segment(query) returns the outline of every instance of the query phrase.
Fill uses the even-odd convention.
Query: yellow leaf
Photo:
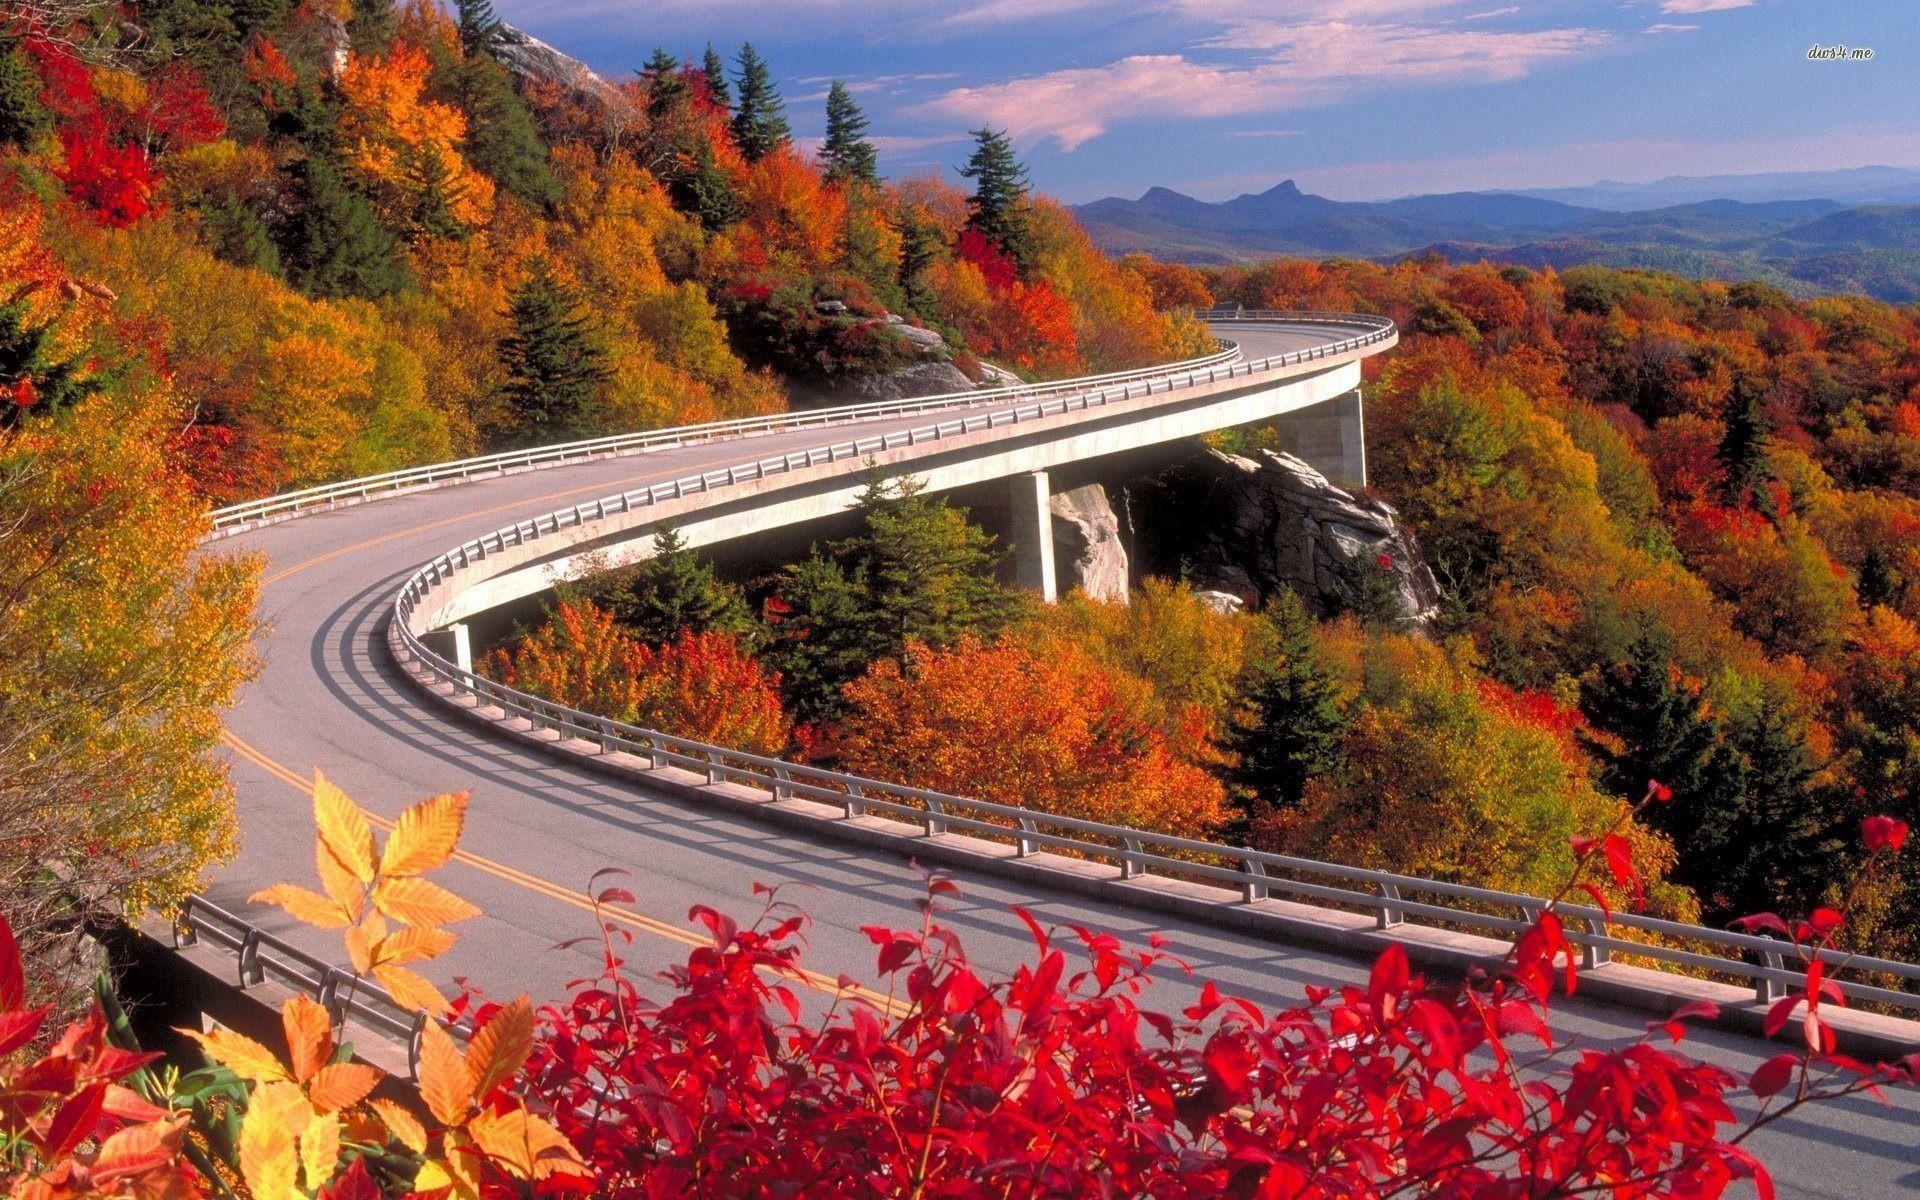
[[[183,1031],[200,1044],[213,1059],[227,1067],[243,1079],[258,1083],[290,1080],[290,1076],[284,1067],[266,1047],[251,1039],[228,1030],[218,1029],[207,1033],[189,1030]]]
[[[311,1104],[319,1112],[334,1112],[357,1104],[368,1096],[379,1082],[380,1072],[372,1067],[356,1063],[338,1063],[323,1067],[313,1077],[308,1093]]]
[[[331,1059],[334,1046],[332,1020],[325,1008],[308,997],[298,996],[288,1000],[281,1010],[293,1079],[304,1084]]]
[[[374,956],[377,963],[400,964],[423,961],[437,957],[451,947],[457,939],[453,933],[435,928],[422,927],[403,929],[386,938],[378,945]]]
[[[341,1125],[337,1113],[315,1115],[299,1138],[299,1151],[307,1188],[316,1191],[331,1179],[340,1154],[341,1138]]]
[[[427,1133],[423,1123],[394,1101],[382,1099],[370,1100],[370,1106],[378,1115],[388,1132],[411,1151],[417,1154],[424,1153],[427,1145]]]
[[[316,823],[321,841],[356,878],[363,882],[370,882],[374,879],[375,861],[375,842],[372,830],[363,811],[337,787],[315,770],[314,803]]]
[[[389,965],[378,965],[373,968],[372,978],[391,994],[394,1000],[403,1007],[425,1012],[434,1017],[444,1018],[450,1009],[449,1001],[431,982],[408,968]]]
[[[348,924],[349,920],[343,907],[331,899],[305,888],[282,883],[255,893],[249,897],[249,903],[263,903],[279,906],[298,921],[322,929],[338,929]]]
[[[442,866],[454,851],[462,830],[469,793],[460,792],[437,796],[410,807],[402,813],[389,837],[380,864],[381,875],[389,877],[418,875]]]
[[[343,937],[353,971],[357,975],[366,976],[372,969],[375,959],[375,942],[369,935],[363,922],[348,929]]]
[[[381,880],[375,890],[373,900],[378,909],[402,924],[415,927],[439,926],[480,916],[481,910],[439,885],[421,878],[389,878]]]
[[[459,1126],[466,1121],[474,1096],[473,1079],[463,1055],[451,1036],[436,1022],[429,1021],[423,1028],[419,1068],[420,1093],[434,1119],[449,1127]]]
[[[299,1165],[294,1138],[278,1111],[263,1105],[251,1105],[241,1125],[238,1148],[241,1174],[254,1200],[293,1200],[300,1195],[297,1189],[297,1173]]]
[[[496,1086],[517,1072],[525,1062],[533,1046],[533,1014],[529,999],[523,995],[496,1012],[488,1022],[477,1030],[469,1042],[466,1056],[476,1095],[483,1097]]]
[[[366,884],[357,878],[323,841],[316,840],[315,849],[316,867],[325,892],[352,920],[357,921],[364,911],[366,903]]]
[[[519,1179],[545,1178],[561,1167],[580,1165],[577,1153],[558,1130],[520,1108],[501,1113],[483,1112],[469,1124],[468,1131],[477,1146],[490,1157],[496,1166],[502,1167]]]

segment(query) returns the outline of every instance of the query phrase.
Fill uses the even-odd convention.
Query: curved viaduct
[[[1394,344],[1390,326],[1277,321],[1234,325],[1238,364],[1172,369],[1114,386],[1052,389],[1048,399],[984,395],[938,412],[877,413],[835,424],[700,441],[416,490],[240,528],[218,546],[265,557],[263,672],[227,719],[241,822],[241,853],[208,887],[209,900],[327,960],[343,959],[336,936],[305,930],[245,898],[273,881],[313,882],[309,779],[317,766],[372,812],[388,818],[427,794],[464,789],[472,794],[462,856],[440,878],[486,910],[436,968],[442,983],[466,977],[493,993],[558,997],[567,981],[597,970],[597,950],[554,946],[593,929],[586,889],[599,868],[624,868],[637,901],[610,914],[635,937],[627,958],[640,976],[664,968],[706,937],[686,919],[691,905],[713,904],[748,920],[759,910],[752,885],[771,884],[813,917],[808,966],[874,984],[866,924],[915,925],[923,886],[908,858],[940,859],[935,838],[859,837],[816,820],[775,820],[684,771],[662,773],[659,784],[607,771],[592,747],[560,753],[525,734],[527,723],[484,722],[438,698],[421,639],[456,657],[431,631],[548,586],[583,554],[641,553],[651,529],[664,520],[708,544],[844,509],[868,460],[947,489],[999,479],[1044,496],[1045,470],[1070,462],[1303,408],[1324,416],[1322,451],[1354,450],[1357,412],[1334,409],[1359,384],[1359,360]],[[947,916],[979,964],[1001,972],[1024,960],[1032,942],[1010,907],[1023,904],[1045,923],[1090,925],[1136,941],[1164,932],[1195,975],[1167,974],[1158,1004],[1182,1005],[1205,979],[1270,1007],[1299,1001],[1304,984],[1365,980],[1368,944],[1356,925],[1346,949],[1240,921],[1207,919],[1203,905],[1144,905],[1102,886],[1050,885],[982,858],[979,869],[943,863],[964,887]],[[1914,1148],[1920,1101],[1900,1095],[1891,1110],[1863,1101],[1769,1128],[1759,1145],[1792,1195],[1866,1197],[1920,1187]],[[1602,1044],[1639,1035],[1646,1018],[1631,1007],[1581,999],[1558,1008],[1560,1032]],[[1701,1031],[1693,1048],[1745,1073],[1770,1053],[1764,1044],[1732,1031]],[[1280,927],[1303,906],[1274,898],[1244,908],[1271,908]],[[481,552],[444,557],[424,575],[420,566],[463,542]]]

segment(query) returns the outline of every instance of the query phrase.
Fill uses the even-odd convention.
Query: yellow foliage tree
[[[442,188],[441,200],[455,221],[472,228],[483,224],[491,217],[494,201],[493,183],[466,164],[459,147],[467,132],[466,117],[458,107],[425,98],[430,66],[425,50],[402,40],[385,56],[351,55],[339,81],[346,103],[340,127],[353,167],[367,180],[384,219],[401,228],[414,223],[424,188],[431,186]]]

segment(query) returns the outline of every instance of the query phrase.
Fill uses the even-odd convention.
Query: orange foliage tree
[[[902,660],[882,659],[844,690],[850,711],[826,742],[848,769],[921,787],[1051,812],[1199,837],[1218,829],[1228,815],[1223,787],[1193,760],[1205,752],[1196,734],[1167,733],[1155,722],[1147,684],[1102,666],[1071,644],[1026,645],[1009,639],[989,645],[967,638],[946,652],[912,645]]]
[[[505,684],[581,710],[700,741],[763,754],[779,754],[790,740],[791,728],[778,696],[779,675],[757,662],[734,635],[713,631],[685,633],[677,640],[658,647],[647,645],[620,627],[609,613],[590,604],[560,603],[547,623],[514,645],[492,652],[482,665],[485,673]]]

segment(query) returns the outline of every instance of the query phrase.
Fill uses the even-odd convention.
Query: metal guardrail
[[[1239,349],[1228,342],[1216,353],[1174,364],[1042,384],[1023,385],[744,418],[616,435],[402,469],[331,484],[324,484],[215,510],[211,515],[216,535],[243,531],[258,522],[327,506],[454,480],[489,478],[570,462],[677,447],[702,442],[989,404],[1004,400],[1035,398],[1115,383],[1125,383],[1220,365],[1238,359]]]
[[[373,1032],[398,1041],[406,1047],[409,1072],[416,1076],[423,1028],[429,1019],[425,1013],[401,1005],[384,987],[328,963],[197,895],[188,897],[174,919],[175,948],[207,943],[233,953],[237,959],[239,987],[243,990],[272,980],[317,1000],[338,1027],[350,1019]],[[465,1022],[447,1027],[463,1040],[469,1031]]]
[[[775,800],[799,798],[838,806],[842,819],[875,816],[918,825],[926,836],[953,833],[1012,841],[1021,857],[1045,848],[1115,865],[1124,880],[1159,875],[1202,880],[1238,891],[1241,902],[1252,903],[1276,894],[1371,913],[1382,930],[1410,923],[1469,928],[1509,939],[1549,905],[1544,898],[1280,855],[950,795],[740,752],[568,708],[480,677],[427,648],[413,628],[415,618],[436,592],[495,553],[535,542],[606,517],[776,474],[987,429],[1346,354],[1393,337],[1396,328],[1384,318],[1342,316],[1340,324],[1376,325],[1366,333],[1310,350],[1081,394],[871,438],[827,445],[691,476],[537,517],[466,543],[429,562],[410,577],[394,600],[393,626],[402,651],[456,693],[569,738],[645,758],[657,769],[675,767],[704,773],[709,784],[740,783],[764,790]],[[1747,981],[1764,1004],[1805,979],[1788,961],[1796,950],[1785,941],[1579,905],[1557,905],[1588,969],[1625,954]],[[1920,984],[1920,966],[1829,951],[1820,955],[1828,966],[1856,975],[1881,975]],[[1920,993],[1850,981],[1849,995],[1920,1015]],[[1298,314],[1247,314],[1215,319],[1300,321]],[[1619,935],[1623,932],[1664,939],[1660,944]]]

